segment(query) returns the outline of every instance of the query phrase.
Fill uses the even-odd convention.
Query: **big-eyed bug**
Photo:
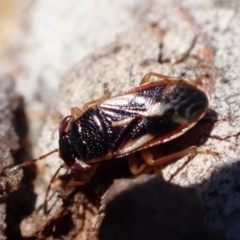
[[[129,165],[130,169],[133,174],[140,174],[147,166],[157,165],[164,162],[187,154],[195,149],[191,148],[154,160],[150,158],[146,151],[149,147],[170,141],[183,134],[190,129],[205,115],[208,108],[208,96],[196,85],[188,81],[178,78],[174,78],[150,72],[143,77],[140,86],[119,94],[113,97],[107,95],[97,100],[87,103],[83,107],[83,111],[76,107],[71,109],[71,115],[64,118],[61,123],[59,129],[59,149],[56,149],[36,159],[8,168],[8,171],[14,172],[50,155],[55,152],[59,152],[59,156],[64,162],[55,173],[49,185],[46,195],[47,196],[52,182],[56,177],[61,168],[68,167],[73,171],[85,176],[81,182],[76,182],[72,181],[70,185],[80,185],[84,184],[91,178],[99,163],[103,161],[122,157],[128,155]],[[139,167],[136,162],[136,158],[132,154],[138,151],[141,153],[144,161]],[[154,81],[150,80],[155,77]]]

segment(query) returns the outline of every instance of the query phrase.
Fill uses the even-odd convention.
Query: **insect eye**
[[[59,134],[61,134],[65,132],[68,132],[71,128],[71,124],[73,120],[73,117],[72,116],[68,116],[64,118],[61,123],[59,127]]]

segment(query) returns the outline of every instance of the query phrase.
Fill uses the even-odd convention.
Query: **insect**
[[[56,177],[61,168],[66,167],[79,174],[85,175],[82,182],[72,181],[70,185],[81,185],[86,183],[94,173],[99,163],[103,161],[128,156],[130,169],[133,174],[140,174],[147,166],[157,165],[168,160],[185,155],[192,151],[191,148],[154,160],[149,157],[148,148],[172,140],[183,134],[194,126],[206,113],[208,109],[208,98],[205,92],[193,83],[179,78],[174,78],[151,72],[144,76],[139,86],[125,92],[119,94],[113,97],[109,94],[97,100],[88,103],[83,106],[84,112],[75,106],[71,110],[71,114],[63,119],[59,127],[59,149],[56,149],[34,160],[25,162],[21,164],[11,167],[9,171],[16,171],[21,168],[32,164],[36,161],[44,158],[57,151],[60,157],[64,162],[56,172],[52,178],[49,188],[52,182]],[[132,154],[138,151],[141,153],[144,161],[139,167],[136,159]]]

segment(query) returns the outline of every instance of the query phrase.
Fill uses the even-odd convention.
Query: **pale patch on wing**
[[[141,147],[145,144],[151,140],[155,138],[155,136],[150,134],[146,134],[136,139],[134,139],[128,142],[118,151],[117,152],[116,154],[117,156],[122,155],[128,154],[136,150]]]
[[[94,120],[97,124],[97,126],[101,126],[101,123],[99,117],[95,115],[93,118]]]
[[[162,103],[160,102],[158,102],[154,104],[151,104],[147,110],[148,111],[146,111],[140,114],[142,114],[142,115],[147,117],[156,116],[162,116],[164,114],[165,110],[162,106]]]
[[[109,107],[111,106],[115,107],[116,106],[127,106],[131,100],[132,101],[136,96],[136,94],[124,94],[126,95],[122,95],[110,98],[106,100],[102,103],[99,105],[104,106],[105,106],[105,105]]]
[[[130,118],[132,117],[128,118],[118,121],[112,122],[112,127],[119,127],[123,125],[129,124],[134,118]]]
[[[113,109],[119,109],[122,107],[125,112],[129,112],[134,113],[140,116],[140,115],[145,117],[158,116],[162,116],[165,112],[167,110],[164,105],[160,102],[152,103],[152,101],[145,97],[134,94],[125,94],[127,95],[122,95],[114,97],[103,102],[101,105],[102,108]],[[132,119],[130,118],[125,119],[127,120],[120,121],[113,124],[113,126],[118,126],[129,123]]]

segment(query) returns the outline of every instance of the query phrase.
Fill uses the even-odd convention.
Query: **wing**
[[[208,106],[208,100],[206,94],[202,91],[186,81],[181,80],[176,82],[170,81],[163,81],[152,84],[144,85],[130,91],[107,100],[97,106],[100,115],[105,124],[108,135],[108,140],[110,144],[110,148],[114,153],[115,156],[123,156],[139,150],[165,142],[169,141],[181,135],[186,131],[195,125],[198,120],[206,113]]]

